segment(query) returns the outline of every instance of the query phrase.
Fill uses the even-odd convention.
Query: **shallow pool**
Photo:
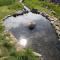
[[[7,18],[7,20],[6,18],[4,22],[5,28],[6,31],[7,29],[9,33],[9,31],[17,38],[18,42],[22,37],[22,39],[27,40],[27,42],[26,46],[23,47],[27,48],[31,48],[36,52],[40,53],[42,55],[43,59],[44,60],[60,60],[60,53],[59,49],[58,40],[56,33],[54,29],[48,20],[44,17],[39,14],[35,14],[31,12],[30,12],[26,14],[25,14],[15,17],[12,16]],[[34,22],[36,25],[34,29],[32,30],[31,31],[28,27],[28,25],[30,22]]]

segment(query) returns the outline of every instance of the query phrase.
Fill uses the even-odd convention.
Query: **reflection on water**
[[[57,50],[58,44],[57,46],[58,40],[58,39],[54,29],[52,27],[50,23],[47,19],[44,19],[46,18],[38,14],[34,14],[30,12],[28,13],[20,16],[14,17],[12,16],[5,20],[4,22],[5,28],[13,34],[18,40],[22,37],[27,38],[28,39],[27,44],[27,46],[25,47],[31,48],[35,51],[42,54],[44,59],[45,60],[60,60],[60,53],[58,49]],[[31,21],[36,23],[36,25],[35,29],[31,30],[29,30],[27,24],[28,26],[29,21],[30,23]]]

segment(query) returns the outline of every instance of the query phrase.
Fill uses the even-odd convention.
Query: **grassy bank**
[[[23,6],[18,2],[14,2],[16,3],[6,6],[0,6],[0,20],[4,17],[8,15],[9,14],[11,14],[19,10],[22,10]]]
[[[56,17],[60,17],[60,7],[57,5],[53,3],[44,2],[39,0],[24,0],[24,4],[30,8],[30,9],[34,8],[38,9],[38,10],[49,14],[50,15],[54,15]]]
[[[0,0],[0,6],[10,5],[16,2],[18,0]]]

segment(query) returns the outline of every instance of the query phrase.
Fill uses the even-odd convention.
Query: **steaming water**
[[[46,19],[44,19],[46,18],[38,14],[36,14],[29,12],[29,13],[15,17],[12,16],[6,19],[5,19],[4,23],[5,27],[5,30],[7,30],[11,32],[19,41],[21,37],[22,38],[25,39],[23,38],[27,39],[27,43],[28,42],[26,47],[31,48],[35,51],[41,54],[42,54],[42,55],[44,59],[45,60],[60,60],[60,51],[59,50],[60,48],[57,46],[60,46],[60,45],[57,44],[59,43],[58,40],[57,36],[55,32],[55,31],[48,20]],[[36,23],[36,26],[34,30],[29,30],[28,26],[26,26],[30,23],[28,22],[32,22],[31,21]]]

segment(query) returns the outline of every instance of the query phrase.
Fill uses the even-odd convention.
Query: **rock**
[[[39,10],[33,8],[31,11],[33,13],[39,14],[41,13],[37,11]]]
[[[28,27],[31,31],[32,30],[35,28],[36,24],[34,22],[30,22],[28,25]]]
[[[49,21],[53,24],[55,22],[53,21]]]
[[[60,21],[58,20],[54,22],[55,27],[56,26],[59,26],[60,28]]]
[[[15,17],[21,15],[23,15],[23,11],[22,13],[16,13],[11,16]]]
[[[48,17],[50,21],[54,21],[54,19],[50,17]]]
[[[47,18],[48,20],[49,18],[48,19],[49,16],[49,15],[45,13],[40,12],[41,15]]]
[[[41,13],[42,16],[46,17],[45,13]]]
[[[21,4],[23,0],[19,0],[19,1]]]
[[[40,14],[46,18],[48,18],[48,14],[44,13]]]
[[[48,19],[49,15],[47,14],[45,14],[45,18],[49,20],[49,17]]]
[[[12,16],[15,17],[21,15],[23,15],[23,11],[18,11],[14,13],[10,16]]]
[[[59,37],[60,34],[60,31],[56,30],[56,31]]]
[[[60,42],[60,39],[59,40]]]
[[[30,9],[26,6],[23,4],[24,6],[25,11],[29,11],[30,13]]]
[[[55,29],[58,30],[60,29],[59,26],[55,26]]]
[[[55,21],[59,20],[57,18],[53,17],[53,20]]]
[[[29,12],[28,10],[24,9],[23,10],[23,14],[25,14]]]

